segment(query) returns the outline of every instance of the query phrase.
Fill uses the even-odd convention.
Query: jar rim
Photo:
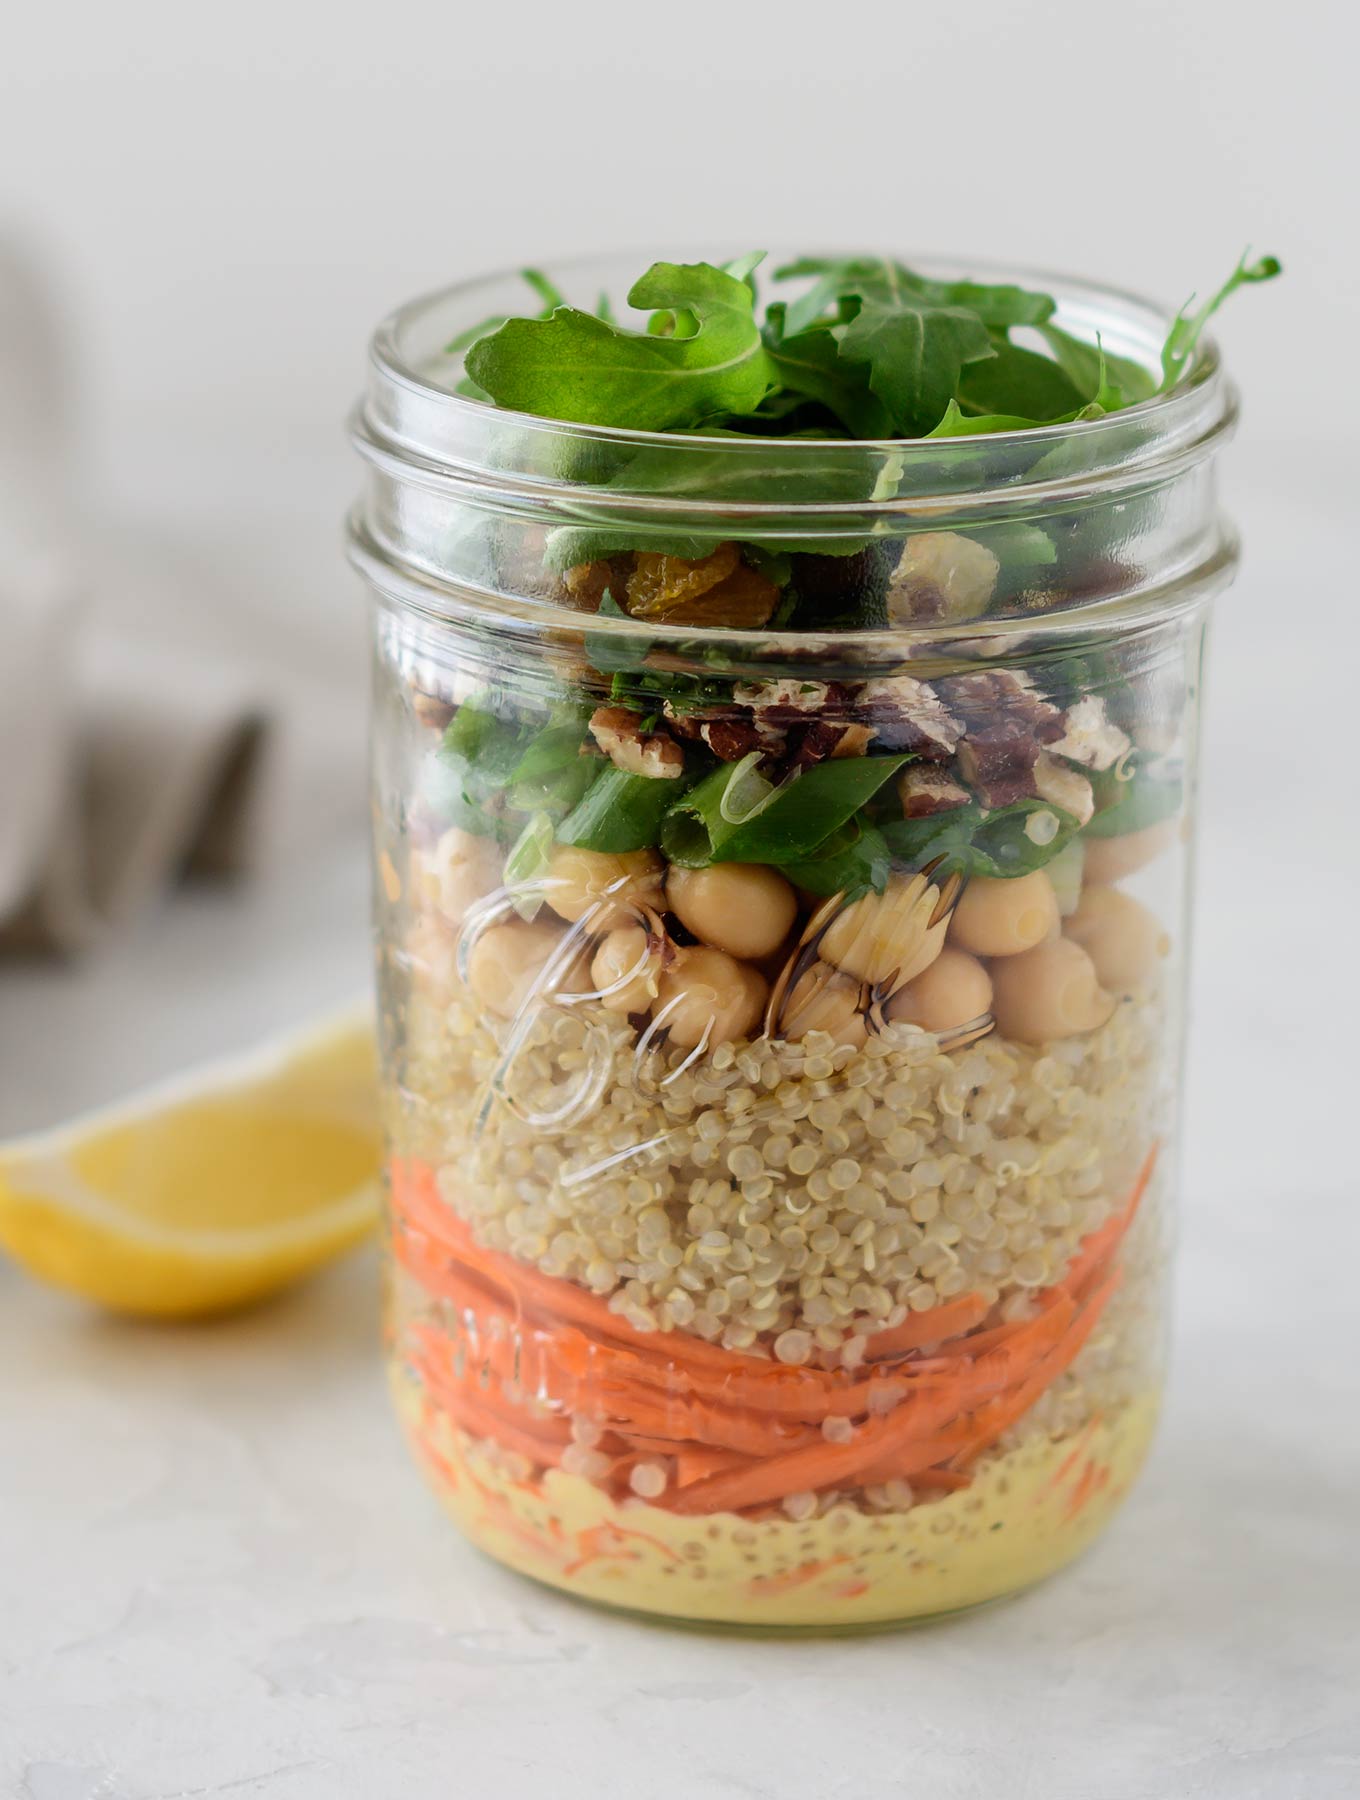
[[[689,530],[758,544],[778,540],[801,548],[937,526],[964,530],[1082,504],[1105,506],[1171,483],[1214,453],[1237,421],[1236,396],[1211,337],[1201,340],[1192,368],[1177,388],[1098,419],[947,439],[808,439],[643,431],[575,423],[502,409],[453,390],[462,363],[446,350],[451,338],[497,309],[506,314],[523,303],[522,276],[505,271],[472,278],[410,300],[380,323],[371,341],[368,388],[350,423],[355,447],[381,480],[531,524],[637,530],[643,543]],[[912,258],[912,266],[929,276],[978,278],[1040,287],[1057,301],[1056,321],[1154,372],[1173,312],[1139,296],[1083,279],[972,259]],[[836,634],[841,642],[895,639],[901,656],[923,641],[1033,633],[1040,621],[1031,615],[889,628],[863,628]],[[602,284],[636,274],[644,258],[633,254],[555,262],[546,273],[588,304]],[[428,561],[408,563],[390,533],[366,533],[359,518],[351,532],[356,557],[372,574],[376,560],[415,574],[422,590],[441,575]],[[1089,626],[1151,593],[1078,602],[1059,614],[1070,625],[1078,613]],[[770,631],[684,627],[683,637],[736,647],[739,640],[769,642]],[[546,598],[525,600],[542,626],[582,624],[582,614]],[[475,595],[480,616],[507,612],[507,595],[491,589]],[[609,621],[636,636],[658,637],[652,621]]]
[[[522,269],[503,268],[430,290],[393,309],[377,326],[370,341],[371,364],[379,377],[445,406],[451,418],[483,422],[488,415],[521,428],[541,428],[591,441],[651,448],[696,447],[711,451],[715,438],[701,432],[652,431],[581,423],[493,406],[430,380],[410,351],[412,332],[436,310],[522,281]],[[1217,341],[1207,332],[1200,340],[1190,371],[1176,387],[1103,417],[1060,426],[1040,424],[1021,431],[970,434],[966,440],[917,438],[786,438],[748,434],[720,440],[724,449],[754,455],[774,447],[810,461],[815,455],[873,449],[896,454],[933,455],[960,442],[972,444],[1055,442],[1068,434],[1091,440],[1122,422],[1183,414],[1207,386],[1224,380]],[[1157,354],[1176,315],[1170,308],[1134,291],[1047,269],[979,258],[912,257],[910,266],[931,278],[981,278],[1037,288],[1058,300],[1057,316],[1078,309],[1086,319],[1098,307],[1122,330],[1126,354],[1141,362],[1149,373],[1161,373]],[[601,257],[585,256],[560,259],[544,267],[549,277],[566,279],[611,265],[640,269],[645,252]]]

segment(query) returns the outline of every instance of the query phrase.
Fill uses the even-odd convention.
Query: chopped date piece
[[[955,752],[963,728],[931,686],[907,675],[870,680],[859,692],[857,711],[874,726],[877,738],[887,750],[910,750],[932,761],[947,761]]]
[[[1044,697],[1025,672],[997,669],[948,678],[939,684],[950,708],[962,719],[970,737],[980,733],[990,735],[1003,728],[1026,732],[1039,745],[1051,745],[1064,734],[1063,714]]]
[[[888,600],[889,581],[902,553],[902,541],[882,539],[853,554],[843,556],[796,552],[793,557],[791,586],[799,601],[794,626],[858,629],[887,626],[890,622]]]
[[[980,542],[953,532],[925,532],[906,539],[901,558],[888,586],[887,599],[891,621],[901,624],[966,621],[982,615],[995,592],[1000,565],[996,556]]]
[[[759,748],[782,748],[782,735],[775,746],[763,745],[762,734],[751,720],[734,717],[706,721],[699,724],[697,735],[721,761],[736,762]]]
[[[818,720],[802,730],[788,763],[791,769],[806,769],[819,762],[864,755],[875,734],[873,728],[862,724],[842,723],[831,720]]]
[[[998,808],[1037,795],[1034,770],[1040,751],[1038,740],[1018,721],[996,723],[990,729],[972,732],[959,743],[958,764],[961,773],[987,809]]]
[[[1088,695],[1075,702],[1063,717],[1064,733],[1050,745],[1055,754],[1099,772],[1111,769],[1131,749],[1131,739],[1121,728],[1108,718],[1104,701],[1096,695]]]
[[[759,748],[771,756],[781,755],[785,742],[785,731],[754,717],[749,708],[740,707],[694,710],[677,709],[667,700],[662,707],[668,730],[673,737],[689,742],[701,742],[723,761],[736,761]]]
[[[1080,827],[1089,822],[1095,810],[1092,784],[1081,772],[1048,751],[1041,751],[1033,767],[1033,782],[1037,796],[1076,818]]]
[[[1139,568],[1110,557],[1093,557],[1065,568],[1061,583],[1061,602],[1069,605],[1110,596],[1125,592],[1137,582],[1140,576]]]
[[[625,773],[653,778],[676,778],[684,772],[684,755],[679,745],[665,732],[642,732],[640,715],[621,707],[600,707],[589,720],[589,731],[601,749],[614,765]]]
[[[970,791],[938,765],[914,764],[903,771],[898,783],[898,790],[904,818],[913,819],[928,817],[957,809],[968,804],[972,798]]]

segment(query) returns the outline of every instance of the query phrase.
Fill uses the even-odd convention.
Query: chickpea
[[[753,1034],[761,1018],[768,994],[767,984],[758,971],[717,949],[699,946],[680,951],[673,965],[660,976],[657,1017],[667,1027],[672,1042],[683,1048],[692,1048],[706,1041],[708,1048]]]
[[[817,962],[804,972],[789,990],[783,1003],[780,1033],[786,1040],[797,1041],[814,1031],[826,1033],[838,1044],[858,1048],[867,1041],[867,1022],[860,1008],[861,985],[822,962]]]
[[[1117,994],[1129,994],[1146,983],[1160,957],[1169,951],[1169,940],[1158,919],[1135,899],[1114,887],[1090,886],[1083,889],[1078,905],[1064,923],[1064,935],[1081,945],[1090,957],[1102,986]]]
[[[1084,874],[1087,882],[1107,884],[1123,880],[1155,859],[1175,840],[1178,822],[1169,819],[1133,832],[1111,837],[1083,837],[1086,848]]]
[[[1014,878],[975,878],[969,882],[954,909],[950,926],[950,942],[956,947],[981,956],[1006,956],[1025,952],[1056,932],[1059,924],[1058,900],[1045,872],[1039,870]]]
[[[888,1020],[910,1022],[929,1032],[944,1035],[985,1016],[991,1009],[992,983],[984,965],[968,953],[946,946],[929,968],[892,996],[884,1009]]]
[[[550,906],[561,917],[573,923],[589,915],[589,929],[601,933],[628,920],[631,908],[644,905],[655,907],[660,904],[662,862],[658,855],[650,850],[611,854],[570,846],[558,846],[552,853],[547,873],[546,895]]]
[[[429,853],[425,865],[425,889],[430,905],[452,925],[459,925],[474,904],[497,889],[502,882],[502,855],[494,839],[471,834],[456,826],[443,833]]]
[[[1094,964],[1085,950],[1071,939],[1059,937],[1041,943],[1024,952],[999,959],[992,969],[993,993],[992,1009],[1000,1034],[1018,1041],[1038,1044],[1094,1029],[1110,1019],[1116,1000],[1100,987]]]
[[[890,983],[895,987],[912,979],[935,960],[943,945],[948,918],[931,927],[929,920],[940,898],[938,890],[924,875],[892,875],[882,895],[869,893],[842,909],[822,937],[820,953],[850,977],[877,985]]]
[[[649,935],[640,925],[630,924],[614,929],[603,939],[595,953],[591,967],[592,986],[603,995],[600,1003],[606,1010],[622,1014],[648,1013],[656,999],[659,982],[659,961],[651,952]]]
[[[743,959],[758,959],[776,951],[786,938],[797,916],[797,900],[791,884],[775,870],[764,865],[729,863],[698,869],[671,868],[666,883],[667,906],[691,932],[705,943]]]
[[[561,992],[584,986],[584,955],[575,956],[570,966],[556,975],[549,990],[542,985],[545,966],[564,941],[564,935],[554,923],[541,919],[532,922],[514,921],[490,927],[477,936],[468,956],[468,986],[488,1010],[505,1019],[513,1017],[533,992]]]
[[[790,960],[797,952],[800,946],[796,920],[795,927],[774,951],[762,957],[753,959],[756,966],[772,987]]]
[[[445,1006],[454,998],[457,942],[457,933],[436,915],[426,913],[416,918],[406,937],[403,961],[413,989],[426,995],[434,1004]]]

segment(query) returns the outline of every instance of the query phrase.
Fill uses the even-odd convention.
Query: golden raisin
[[[699,562],[651,553],[640,554],[628,586],[629,611],[636,617],[684,625],[754,628],[766,623],[778,603],[779,591],[773,582],[741,562],[735,544],[724,543]]]
[[[719,545],[707,556],[696,561],[653,552],[640,552],[627,586],[628,609],[635,617],[667,621],[680,609],[725,581],[739,567],[739,554],[735,543],[726,542]],[[684,616],[675,622],[691,622]]]
[[[739,565],[730,576],[706,593],[666,614],[666,621],[679,624],[710,625],[752,629],[762,626],[769,620],[779,600],[780,591],[774,583],[757,571],[745,565]]]
[[[600,560],[573,566],[564,572],[562,579],[569,602],[576,610],[598,612],[606,591],[612,591],[614,598],[621,602],[625,584],[628,579],[623,559],[617,558],[610,560]]]

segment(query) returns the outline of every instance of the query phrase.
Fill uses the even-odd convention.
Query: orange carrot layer
[[[730,1509],[758,1513],[792,1493],[908,1479],[942,1489],[967,1485],[969,1469],[1069,1366],[1093,1330],[1119,1278],[1114,1261],[1150,1180],[1158,1151],[1153,1147],[1124,1206],[1081,1243],[1059,1282],[1041,1294],[1030,1317],[986,1326],[991,1306],[981,1295],[964,1294],[872,1335],[866,1345],[870,1372],[789,1367],[675,1331],[642,1332],[586,1290],[480,1245],[445,1205],[428,1166],[394,1160],[390,1172],[397,1256],[415,1279],[454,1307],[455,1326],[427,1325],[417,1331],[419,1372],[460,1429],[498,1440],[543,1467],[555,1465],[571,1437],[570,1416],[592,1420],[611,1471],[605,1481],[623,1485],[640,1459],[666,1458],[674,1483],[658,1503],[688,1514]],[[820,1426],[833,1417],[851,1423],[848,1441],[827,1440]]]

